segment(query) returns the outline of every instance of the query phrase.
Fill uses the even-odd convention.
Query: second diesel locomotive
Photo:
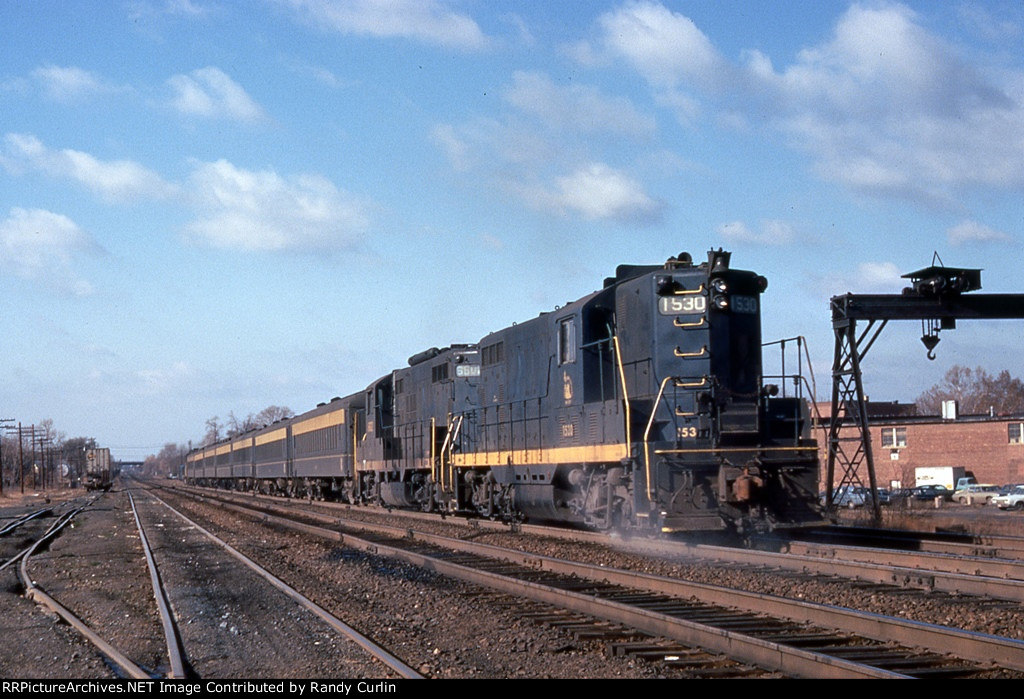
[[[477,343],[428,350],[358,393],[336,399],[302,415],[194,451],[187,456],[186,477],[195,483],[447,513],[562,522],[580,526],[658,531],[733,531],[744,534],[821,522],[817,504],[818,465],[807,402],[801,397],[778,396],[777,386],[766,383],[762,363],[760,300],[768,281],[753,272],[730,269],[730,254],[719,249],[698,265],[685,253],[656,266],[620,266],[602,289],[554,311],[487,335]]]

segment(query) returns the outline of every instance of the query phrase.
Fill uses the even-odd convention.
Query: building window
[[[906,431],[906,427],[888,427],[882,429],[881,433],[882,437],[882,448],[894,448],[907,446]]]
[[[1011,444],[1024,444],[1024,423],[1018,423],[1008,423],[1008,442]]]

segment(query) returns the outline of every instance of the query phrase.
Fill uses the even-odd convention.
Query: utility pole
[[[21,421],[18,424],[18,437],[19,445],[18,443],[19,463],[19,477],[21,494],[24,495],[25,490],[24,479],[24,464],[23,449],[22,426]]]
[[[37,489],[38,487],[36,456],[35,445],[35,424],[29,426],[31,452],[31,471],[33,487]]]
[[[4,424],[6,423],[14,423],[14,418],[0,418],[0,497],[3,497],[4,475],[2,453],[2,435],[4,431],[11,428],[13,424]]]
[[[40,456],[40,479],[41,489],[45,492],[47,489],[48,455],[52,457],[52,449],[50,447],[53,442],[52,437],[47,437],[41,432],[38,437]]]

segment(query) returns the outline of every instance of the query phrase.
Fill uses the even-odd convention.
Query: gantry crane
[[[1024,319],[1024,294],[974,294],[981,286],[981,270],[941,266],[933,261],[933,265],[902,276],[912,282],[901,294],[849,294],[831,297],[831,306],[835,343],[826,482],[826,507],[831,510],[834,491],[843,486],[865,486],[860,472],[865,468],[872,495],[873,518],[877,524],[880,520],[880,509],[862,376],[863,359],[889,320],[921,320],[922,338],[929,359],[934,359],[934,350],[939,341],[939,330],[954,330],[959,319]],[[866,322],[866,326],[858,332],[858,321]],[[835,482],[837,464],[841,474],[839,481]]]

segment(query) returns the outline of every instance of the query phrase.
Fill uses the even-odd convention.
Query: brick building
[[[960,466],[973,473],[979,483],[1004,484],[1024,484],[1024,414],[1008,416],[983,415],[961,416],[950,406],[947,419],[936,415],[918,415],[914,404],[868,402],[869,428],[878,486],[914,487],[915,468],[930,466]],[[827,466],[829,404],[817,404],[822,418],[817,434],[823,484]],[[867,483],[866,470],[859,475]]]

